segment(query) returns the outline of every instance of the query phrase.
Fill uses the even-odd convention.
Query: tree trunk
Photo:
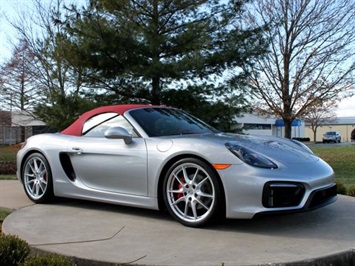
[[[292,120],[290,119],[284,119],[285,131],[285,138],[291,139],[292,135]]]
[[[25,142],[26,136],[25,137],[26,133],[25,135],[26,129],[26,127],[25,126],[21,126],[20,129],[21,131],[20,136],[20,140],[21,144],[23,142]]]
[[[317,129],[316,129],[314,130],[313,131],[314,139],[314,143],[316,143],[316,137]]]
[[[160,45],[159,38],[160,40],[159,33],[159,5],[158,0],[154,0],[152,4],[153,6],[153,14],[151,28],[152,26],[152,32],[153,32],[151,37],[152,39],[151,45],[152,49],[152,64],[155,68],[161,64],[160,59]],[[151,103],[155,105],[160,105],[160,77],[161,73],[158,73],[156,68],[153,72],[152,79],[152,88]]]
[[[152,80],[152,91],[151,100],[151,104],[156,105],[160,105],[160,78],[158,77],[153,77]]]

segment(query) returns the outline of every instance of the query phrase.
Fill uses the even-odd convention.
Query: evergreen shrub
[[[347,190],[347,195],[350,196],[355,197],[355,185],[350,186]]]
[[[46,266],[74,266],[76,265],[73,261],[69,259],[64,256],[56,254],[40,255],[36,254],[38,255],[31,256],[26,259],[22,264],[19,265],[24,266],[39,266],[37,265]]]
[[[23,262],[30,252],[30,248],[29,244],[25,241],[16,236],[12,235],[2,234],[1,232],[0,237],[0,259],[1,265],[11,266],[14,265],[18,265]]]
[[[338,181],[336,182],[337,188],[337,194],[347,195],[347,191],[346,187],[340,182]]]

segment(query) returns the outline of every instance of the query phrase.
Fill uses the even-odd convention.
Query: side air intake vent
[[[66,175],[71,181],[75,181],[76,177],[74,170],[69,157],[68,154],[64,153],[60,153],[60,161],[63,169]]]

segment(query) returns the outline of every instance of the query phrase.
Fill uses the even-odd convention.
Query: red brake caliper
[[[179,198],[183,197],[184,194],[181,192],[182,193],[177,193],[177,199],[181,199]],[[179,181],[178,186],[179,191],[183,186]],[[183,184],[185,181],[185,179],[184,178],[180,178],[180,180]]]

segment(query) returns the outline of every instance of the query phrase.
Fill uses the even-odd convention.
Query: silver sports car
[[[48,202],[56,196],[91,200],[145,208],[167,210],[178,221],[186,226],[201,227],[221,217],[234,218],[251,218],[257,215],[267,213],[290,212],[311,210],[331,203],[336,200],[336,186],[334,182],[334,173],[330,166],[316,156],[302,143],[288,139],[223,133],[181,110],[162,106],[140,105],[116,105],[97,108],[83,114],[70,126],[60,133],[36,135],[27,140],[17,155],[18,177],[23,184],[27,196],[36,203]]]

